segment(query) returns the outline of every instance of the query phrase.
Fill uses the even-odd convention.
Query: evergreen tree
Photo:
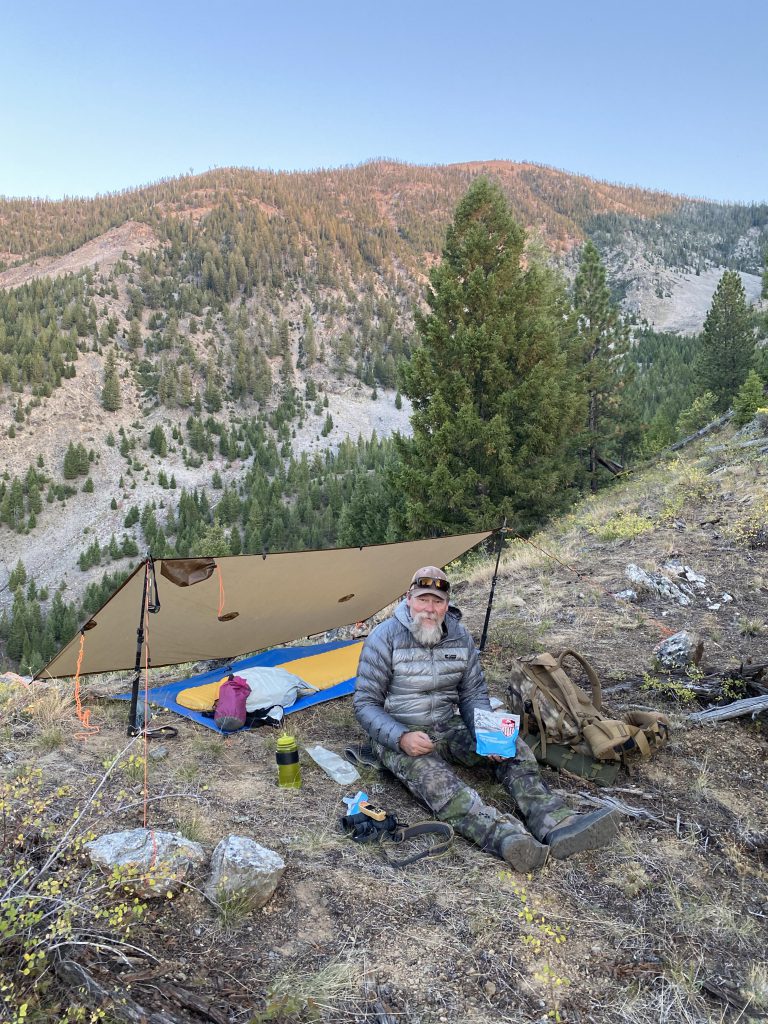
[[[705,391],[704,393],[696,397],[690,406],[681,413],[677,421],[677,432],[680,437],[687,437],[702,428],[716,417],[715,408],[715,395],[710,391]]]
[[[133,351],[137,351],[142,345],[141,321],[137,318],[135,318],[131,321],[127,337],[127,341],[129,348]]]
[[[405,530],[412,535],[495,527],[506,515],[516,530],[528,530],[566,503],[566,487],[577,469],[571,443],[583,413],[577,382],[560,337],[567,304],[562,283],[539,260],[523,260],[524,232],[513,219],[499,187],[482,178],[476,180],[459,204],[447,236],[441,264],[432,270],[426,299],[431,311],[415,318],[423,343],[404,370],[404,392],[413,403],[413,437],[396,439],[402,462],[395,481],[405,500]]]
[[[734,271],[725,271],[718,285],[705,320],[696,367],[701,390],[709,389],[715,394],[717,411],[722,411],[726,409],[745,380],[752,365],[755,353],[755,339],[752,320],[740,275]]]
[[[306,367],[310,367],[317,361],[317,347],[316,343],[314,325],[309,308],[305,308],[303,319],[304,330],[303,348],[305,363]]]
[[[213,358],[209,358],[207,366],[204,399],[206,410],[210,413],[216,412],[220,410],[222,406],[222,402],[221,393],[218,384],[218,376]]]
[[[113,412],[118,410],[122,404],[115,352],[111,347],[105,360],[104,379],[104,385],[102,390],[101,399],[102,407],[107,411]]]
[[[161,458],[167,456],[167,440],[162,426],[158,423],[151,431],[149,437],[149,446],[150,450]]]
[[[627,409],[621,399],[626,379],[626,357],[628,350],[628,334],[618,309],[612,301],[604,268],[597,250],[590,240],[584,246],[574,288],[574,305],[577,318],[577,349],[587,400],[586,438],[588,455],[588,468],[591,490],[596,492],[598,484],[598,455],[614,456],[619,453],[621,436],[628,431]]]
[[[734,425],[743,426],[750,422],[759,408],[765,404],[765,394],[762,380],[755,370],[750,370],[733,403],[734,413]]]

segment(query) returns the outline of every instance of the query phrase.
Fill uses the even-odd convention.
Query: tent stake
[[[143,718],[143,712],[139,723],[138,695],[141,672],[141,657],[144,640],[144,626],[145,612],[157,613],[160,608],[154,565],[154,561],[148,552],[145,562],[145,573],[143,586],[139,624],[137,631],[137,643],[135,667],[135,675],[133,680],[129,718],[128,736],[137,736],[145,729],[146,724]],[[147,608],[147,592],[151,587],[155,596]]]
[[[486,641],[497,579],[501,552],[503,547],[507,521],[506,516],[499,531],[499,539],[496,562],[490,590],[488,603],[481,637],[478,651],[483,652]]]

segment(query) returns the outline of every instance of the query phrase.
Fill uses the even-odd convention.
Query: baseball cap
[[[450,583],[443,570],[435,566],[424,566],[416,571],[413,575],[409,589],[409,594],[417,596],[427,593],[436,594],[448,601],[450,588]]]

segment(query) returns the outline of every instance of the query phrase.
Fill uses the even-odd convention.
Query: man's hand
[[[399,745],[403,752],[412,757],[424,755],[433,751],[434,745],[431,739],[426,733],[419,731],[404,733],[400,738]]]
[[[500,763],[510,759],[498,754],[489,754],[491,755],[486,755],[488,760],[494,762]]]

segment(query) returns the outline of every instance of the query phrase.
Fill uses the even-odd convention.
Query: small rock
[[[497,987],[494,982],[489,980],[485,982],[484,989],[485,992],[488,997],[493,997],[497,991]]]
[[[733,596],[729,593],[726,592],[721,595],[721,601],[726,604],[734,601]]]
[[[613,594],[613,597],[618,600],[630,602],[635,602],[638,598],[637,592],[631,588]]]
[[[165,759],[168,755],[169,752],[167,747],[162,746],[150,748],[149,756],[152,760],[159,761]]]
[[[521,596],[516,595],[508,599],[507,604],[513,607],[521,608],[526,606],[526,602]]]

